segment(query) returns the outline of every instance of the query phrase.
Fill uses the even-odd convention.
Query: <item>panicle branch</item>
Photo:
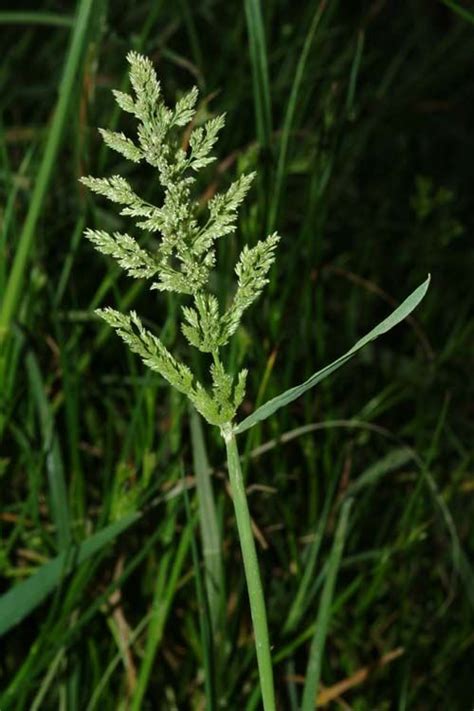
[[[94,192],[121,206],[120,215],[134,218],[137,227],[146,233],[151,233],[159,240],[153,251],[140,245],[136,239],[125,232],[86,229],[85,235],[100,252],[115,259],[130,277],[153,279],[150,289],[180,293],[192,297],[193,305],[183,305],[181,329],[188,342],[200,351],[212,354],[213,360],[210,370],[211,389],[207,389],[197,380],[189,368],[175,359],[158,337],[145,328],[135,312],[126,315],[108,307],[97,312],[117,333],[133,352],[137,353],[148,367],[158,372],[174,387],[188,396],[200,413],[212,424],[222,425],[231,421],[245,394],[246,370],[241,371],[236,379],[224,369],[218,353],[237,329],[244,312],[260,294],[268,280],[268,272],[273,262],[279,237],[274,233],[251,248],[244,247],[235,269],[238,279],[236,291],[229,307],[222,314],[217,298],[209,289],[210,272],[215,268],[215,242],[235,231],[239,208],[252,184],[254,173],[240,176],[225,192],[217,194],[209,201],[204,219],[193,190],[197,173],[216,159],[212,152],[225,121],[223,114],[210,119],[202,125],[196,125],[198,91],[195,86],[170,108],[164,102],[159,81],[151,60],[135,52],[127,54],[133,95],[118,91],[113,92],[119,107],[136,118],[138,123],[136,139],[131,139],[121,132],[99,129],[105,144],[133,163],[146,162],[157,170],[162,190],[162,205],[154,205],[140,197],[125,178],[115,174],[108,178],[85,177],[80,180]]]

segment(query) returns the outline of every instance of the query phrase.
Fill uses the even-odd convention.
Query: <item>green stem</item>
[[[173,599],[177,589],[179,577],[189,549],[191,541],[192,529],[194,522],[190,521],[181,535],[176,554],[170,550],[165,553],[160,563],[156,584],[146,646],[139,673],[137,683],[130,706],[130,711],[139,711],[143,708],[144,700],[152,672],[157,651],[162,639],[165,626]],[[174,526],[175,518],[173,517],[169,522]]]
[[[229,426],[222,429],[226,445],[228,469],[239,536],[243,559],[253,625],[260,682],[264,711],[275,711],[276,707],[275,702],[273,676],[267,618],[264,598],[251,522],[236,440]]]

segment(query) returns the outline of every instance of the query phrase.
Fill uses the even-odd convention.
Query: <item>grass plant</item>
[[[204,126],[195,126],[198,92],[196,87],[179,99],[173,108],[166,107],[161,96],[161,88],[151,61],[139,53],[131,52],[127,56],[134,96],[118,91],[113,93],[121,109],[135,116],[139,122],[136,142],[120,132],[99,129],[108,146],[133,163],[144,161],[157,170],[164,195],[161,207],[140,198],[127,180],[117,175],[107,178],[82,177],[82,182],[93,191],[122,206],[121,215],[138,218],[137,227],[159,238],[152,249],[144,249],[135,238],[126,233],[87,229],[86,236],[100,252],[113,257],[130,277],[155,279],[150,288],[190,296],[194,306],[182,306],[183,320],[181,329],[189,344],[212,358],[210,369],[211,390],[206,389],[186,365],[176,360],[159,338],[145,328],[135,312],[125,315],[109,307],[96,311],[149,368],[156,371],[180,392],[187,396],[194,407],[210,424],[218,426],[226,445],[227,463],[251,609],[262,700],[265,711],[276,711],[270,643],[264,594],[235,434],[245,431],[300,396],[342,365],[368,343],[395,326],[413,310],[425,295],[429,279],[407,298],[403,304],[344,355],[303,383],[273,398],[236,426],[233,419],[244,398],[247,370],[243,370],[235,377],[224,369],[220,351],[235,333],[246,310],[258,297],[268,281],[267,274],[273,262],[279,237],[275,232],[252,248],[244,247],[235,268],[238,282],[232,298],[223,310],[216,296],[209,291],[209,280],[216,265],[215,242],[236,230],[237,211],[252,184],[253,174],[240,176],[225,192],[214,195],[207,206],[208,214],[199,221],[199,204],[190,197],[196,174],[214,160],[211,153],[224,122],[223,115],[208,119]],[[346,506],[341,521],[341,533],[336,536],[334,559],[323,596],[318,632],[312,647],[302,709],[309,711],[317,694],[321,662],[315,661],[321,654],[334,581],[342,550],[341,538],[346,527],[348,511]],[[150,629],[145,664],[142,668],[132,708],[140,709],[161,629],[161,615]],[[210,493],[201,491],[201,503],[212,500]],[[215,571],[207,569],[210,586],[218,584],[212,576]],[[164,572],[162,567],[158,580],[161,589]],[[201,518],[211,512],[202,511]]]
[[[0,313],[1,317],[0,452],[0,709],[186,711],[273,708],[279,711],[348,706],[358,711],[472,707],[473,538],[472,457],[472,249],[472,25],[470,13],[461,2],[354,5],[313,0],[307,3],[247,2],[77,2],[66,8],[42,1],[26,10],[8,4],[0,10]],[[159,70],[162,117],[198,86],[193,116],[166,136],[173,161],[190,158],[190,134],[226,117],[210,163],[169,182],[172,192],[183,179],[178,240],[134,223],[161,218],[166,189],[137,136],[137,116],[113,104],[110,89],[131,95],[127,52]],[[223,228],[236,228],[196,254],[191,243],[236,182],[246,195]],[[261,239],[275,261],[259,278],[262,290],[252,308],[232,309],[250,256],[262,256]],[[113,176],[133,187],[133,201],[122,205],[91,194],[78,180],[91,172],[100,182]],[[138,354],[122,343],[96,310],[119,326]],[[111,253],[100,260],[82,236],[84,231]],[[203,348],[228,331],[215,357]],[[427,272],[433,283],[420,309],[412,312],[425,293]],[[277,229],[279,245],[264,242]],[[146,215],[119,214],[124,210],[152,211]],[[129,151],[132,162],[106,142]],[[191,294],[166,290],[174,283]],[[170,387],[160,371],[186,392]]]

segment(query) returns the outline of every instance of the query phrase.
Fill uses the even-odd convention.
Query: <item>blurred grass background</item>
[[[283,239],[269,289],[249,316],[228,356],[235,369],[245,360],[251,372],[243,413],[303,379],[349,347],[431,272],[432,288],[414,316],[317,389],[241,439],[268,605],[280,709],[297,710],[340,507],[348,492],[354,495],[337,582],[326,619],[328,630],[323,656],[318,706],[365,711],[392,709],[468,709],[473,706],[473,402],[473,212],[474,26],[469,4],[412,0],[402,5],[386,2],[187,1],[80,1],[3,4],[0,13],[2,60],[0,67],[0,483],[1,487],[0,598],[0,709],[11,709],[258,709],[255,660],[240,555],[218,433],[191,424],[185,402],[139,362],[92,314],[98,304],[137,309],[176,352],[183,346],[176,325],[178,302],[130,280],[81,238],[85,225],[118,228],[122,223],[115,210],[88,195],[77,182],[80,175],[128,174],[145,196],[155,189],[144,169],[127,165],[101,145],[95,126],[128,128],[114,106],[110,89],[127,87],[126,51],[138,49],[154,60],[168,100],[197,83],[204,114],[228,112],[216,162],[201,185],[204,200],[245,170],[258,169],[258,183],[243,210],[238,236],[221,242],[216,289],[224,300],[238,249],[277,227]],[[223,556],[214,561],[226,592],[217,602],[205,587],[209,544],[217,540]],[[211,467],[216,518],[196,506],[196,487]]]

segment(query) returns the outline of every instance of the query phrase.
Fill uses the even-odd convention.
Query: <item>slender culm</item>
[[[263,703],[265,711],[275,711],[275,703],[272,666],[266,609],[251,521],[235,435],[230,430],[225,436],[227,454],[228,470],[244,566],[254,631],[257,657]]]
[[[120,133],[102,129],[100,133],[108,146],[135,163],[146,162],[155,169],[164,192],[163,204],[155,205],[140,198],[127,180],[117,174],[107,178],[82,177],[82,182],[95,192],[121,206],[121,215],[134,218],[138,229],[151,233],[159,240],[154,250],[145,249],[134,236],[117,231],[112,234],[100,229],[87,229],[85,235],[99,251],[114,258],[130,277],[151,279],[151,288],[183,295],[189,303],[182,304],[182,331],[189,344],[209,356],[211,389],[204,387],[186,364],[177,360],[154,333],[146,329],[136,313],[123,314],[109,307],[96,311],[141,358],[145,365],[161,374],[170,384],[188,397],[194,407],[210,424],[219,426],[226,442],[229,472],[250,602],[264,711],[275,711],[272,669],[266,611],[257,558],[232,422],[245,394],[246,369],[236,376],[226,371],[220,354],[238,328],[244,312],[257,298],[268,281],[267,276],[274,259],[279,238],[276,232],[251,248],[244,246],[235,268],[237,279],[235,292],[229,306],[223,309],[209,287],[210,275],[216,264],[215,245],[217,240],[235,232],[238,209],[251,186],[254,174],[240,176],[225,192],[216,194],[209,202],[206,217],[200,221],[197,200],[193,192],[197,172],[215,159],[210,153],[224,124],[224,116],[213,117],[202,126],[195,126],[198,93],[195,87],[170,108],[165,105],[154,67],[148,59],[131,51],[128,58],[134,96],[115,91],[115,97],[120,107],[138,119],[137,139],[133,140]],[[183,149],[183,137],[189,129],[189,144]]]
[[[236,439],[238,435],[290,403],[352,359],[359,350],[395,326],[419,304],[428,289],[429,277],[388,316],[344,354],[300,384],[269,400],[239,423],[235,423],[236,413],[245,395],[247,371],[243,369],[237,374],[226,371],[222,351],[236,332],[247,309],[259,296],[267,283],[279,238],[275,232],[251,247],[244,246],[235,267],[236,283],[232,296],[225,304],[220,303],[211,288],[211,275],[216,266],[216,242],[236,231],[238,208],[250,189],[255,174],[241,175],[224,192],[218,193],[208,202],[204,216],[196,197],[196,174],[215,160],[211,153],[224,123],[224,116],[216,116],[199,125],[197,108],[198,92],[194,87],[171,108],[165,104],[153,65],[146,57],[131,51],[128,56],[133,95],[114,91],[116,101],[124,111],[134,116],[138,122],[137,137],[133,140],[122,133],[101,129],[102,138],[109,147],[134,163],[147,163],[156,171],[163,193],[161,204],[157,205],[141,198],[126,179],[120,176],[82,178],[82,182],[98,194],[121,206],[120,215],[134,218],[138,230],[153,236],[153,247],[129,233],[87,229],[85,235],[99,251],[115,259],[130,277],[151,280],[150,289],[177,293],[183,297],[181,331],[188,343],[208,357],[210,388],[203,385],[189,366],[176,358],[155,333],[147,329],[135,311],[125,314],[107,306],[97,311],[147,367],[157,372],[179,391],[188,397],[193,407],[210,424],[218,427],[225,442],[229,476],[251,611],[262,700],[264,711],[276,711],[271,651],[263,589]],[[325,635],[318,631],[312,645],[304,695],[305,708],[312,706],[318,685]],[[139,677],[139,691],[133,706],[137,711],[144,696],[161,628],[159,618],[149,631],[148,652]],[[208,555],[206,570],[219,579],[220,556],[211,561]],[[212,605],[214,628],[218,623],[218,585]],[[324,599],[328,611],[332,588],[327,585]],[[339,543],[332,560],[337,562],[343,546]],[[350,509],[344,509],[344,531]],[[205,483],[206,497],[210,497],[209,484]],[[338,567],[334,563],[332,587]]]

